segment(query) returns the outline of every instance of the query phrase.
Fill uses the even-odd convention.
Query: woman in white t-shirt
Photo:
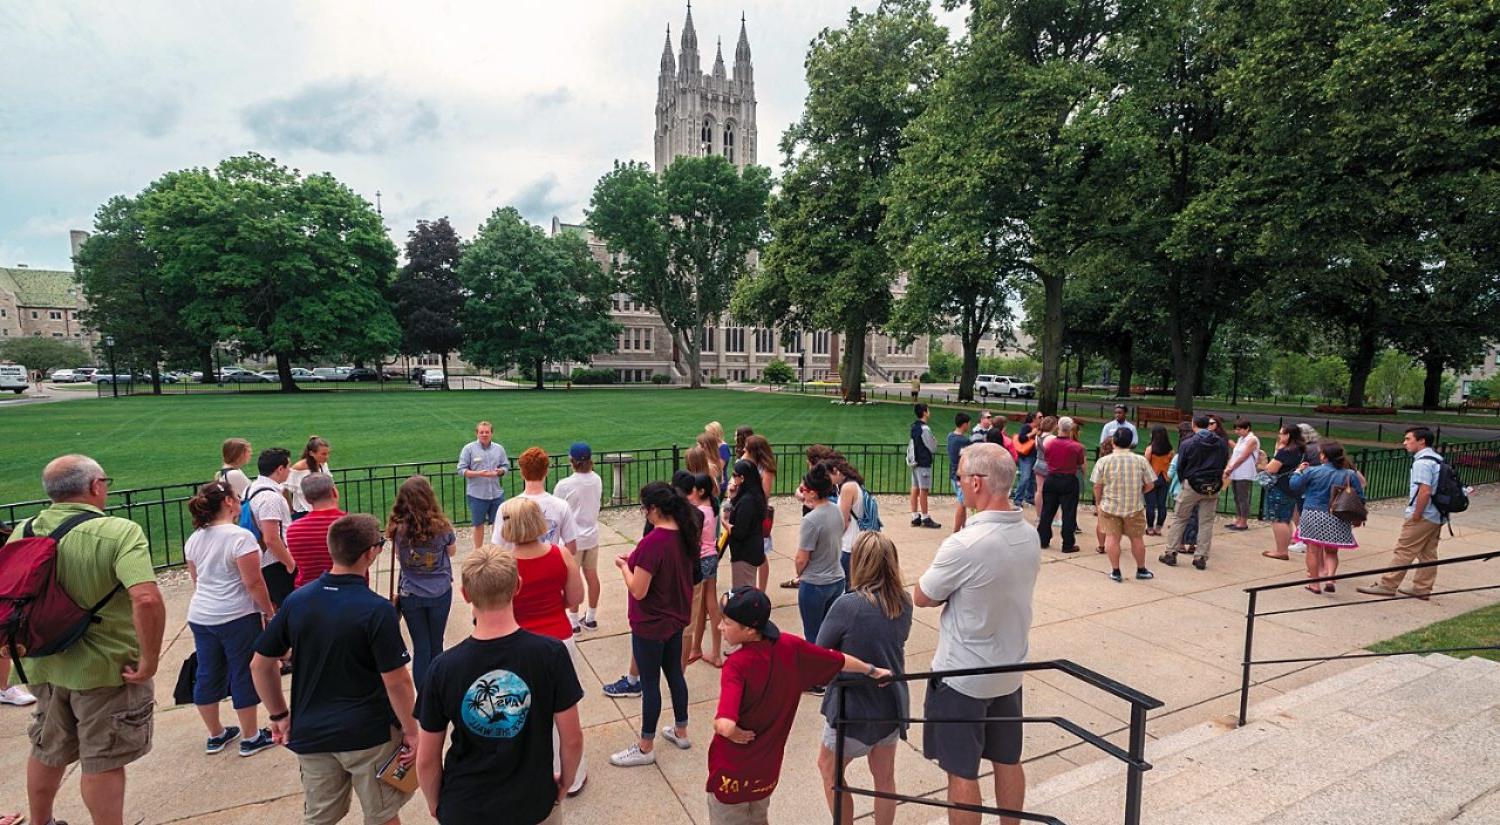
[[[852,550],[855,540],[862,531],[857,522],[866,516],[864,480],[858,472],[842,455],[823,463],[838,489],[838,504],[844,523],[844,529],[841,539],[841,550],[840,559],[845,575],[846,593],[849,588]]]
[[[242,499],[251,482],[242,469],[249,460],[252,454],[251,444],[248,440],[239,438],[229,438],[224,441],[221,449],[222,465],[217,477],[230,485],[236,497]]]
[[[260,547],[253,533],[239,526],[240,502],[229,483],[219,480],[202,486],[188,504],[196,529],[185,542],[184,555],[195,587],[186,618],[194,637],[198,665],[192,698],[209,733],[204,752],[216,755],[243,733],[254,734],[239,743],[240,756],[250,756],[272,746],[271,731],[258,726],[257,709],[259,698],[249,670],[255,642],[263,627],[263,617],[275,612],[260,570]],[[229,695],[241,726],[225,727],[220,720],[219,702]]]
[[[1236,520],[1226,528],[1241,531],[1248,529],[1248,520],[1251,504],[1252,488],[1262,459],[1259,440],[1252,430],[1252,423],[1242,416],[1234,424],[1236,439],[1233,443],[1233,451],[1223,477],[1231,484],[1236,508]]]
[[[330,453],[330,446],[326,439],[315,435],[310,437],[298,461],[292,466],[284,488],[291,493],[291,520],[295,521],[306,515],[312,508],[302,493],[302,480],[312,474],[321,474],[331,477],[331,471],[327,463]]]

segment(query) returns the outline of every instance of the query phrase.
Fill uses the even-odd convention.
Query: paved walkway
[[[1068,658],[1159,697],[1167,704],[1149,720],[1152,740],[1207,720],[1227,719],[1236,708],[1246,586],[1296,577],[1302,563],[1266,560],[1259,555],[1271,542],[1269,529],[1258,525],[1242,535],[1217,530],[1212,566],[1207,571],[1154,565],[1164,539],[1150,539],[1148,550],[1158,576],[1153,582],[1110,583],[1104,557],[1091,552],[1091,534],[1081,536],[1085,551],[1071,558],[1047,551],[1038,585],[1031,649],[1032,659]],[[706,752],[717,694],[718,671],[701,663],[689,667],[692,751],[665,748],[653,767],[621,769],[607,765],[607,755],[631,743],[639,717],[639,700],[610,700],[599,689],[626,669],[629,653],[623,586],[608,560],[627,551],[640,526],[634,511],[606,513],[600,629],[583,637],[581,678],[587,693],[581,705],[591,777],[584,793],[565,805],[569,823],[616,822],[624,810],[634,822],[705,823]],[[170,619],[158,693],[154,751],[130,768],[127,822],[261,825],[299,822],[301,797],[294,756],[278,748],[245,761],[231,754],[202,755],[203,728],[193,708],[170,706],[171,684],[193,644],[183,618],[191,590],[184,573],[163,575]],[[1258,623],[1256,655],[1264,658],[1337,655],[1494,601],[1493,591],[1276,616]],[[773,822],[821,822],[826,815],[815,764],[820,726],[816,698],[804,697],[772,808]],[[1100,692],[1056,674],[1042,673],[1027,679],[1027,713],[1066,716],[1123,744],[1128,707]],[[24,808],[25,711],[0,706],[0,811]],[[1451,557],[1500,546],[1500,488],[1484,489],[1439,552]],[[1100,757],[1055,729],[1036,725],[1027,735],[1028,774],[1033,783]],[[881,499],[909,583],[924,570],[947,532],[907,527],[904,500]],[[1345,571],[1384,566],[1399,526],[1400,510],[1383,504],[1357,534],[1363,548],[1345,553]],[[897,756],[899,791],[927,795],[945,786],[941,772],[920,757],[920,732],[916,730]],[[1255,700],[1267,699],[1353,665],[1334,662],[1309,668],[1270,666],[1256,672]],[[910,668],[926,668],[936,644],[937,610],[918,610],[907,648]],[[1361,600],[1350,585],[1334,596],[1314,596],[1297,587],[1277,592],[1262,601],[1263,609]],[[776,527],[772,583],[790,578],[797,519],[792,516]],[[1439,576],[1440,588],[1500,582],[1500,565],[1446,567]],[[772,588],[776,622],[787,631],[801,632],[794,591]],[[64,784],[57,815],[75,823],[86,822],[75,771]],[[904,804],[897,815],[900,823],[926,823],[939,815],[936,809]],[[467,608],[456,606],[447,629],[450,644],[464,637],[470,622]],[[429,822],[420,797],[405,808],[404,822]],[[942,498],[934,513],[945,525],[951,518],[950,498]],[[914,685],[913,708],[919,715],[924,686]],[[868,773],[857,763],[850,776],[868,784]],[[795,515],[797,508],[788,501],[777,511]],[[1091,532],[1094,518],[1086,514],[1081,520]]]

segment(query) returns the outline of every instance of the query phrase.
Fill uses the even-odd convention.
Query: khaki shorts
[[[332,825],[342,820],[349,810],[351,789],[358,796],[366,825],[381,825],[395,818],[412,795],[402,793],[376,777],[376,772],[400,745],[399,731],[393,731],[393,742],[355,751],[303,754],[298,754],[299,771],[305,792],[304,807],[304,822],[308,825]]]
[[[588,570],[593,571],[597,570],[597,565],[599,553],[599,547],[596,545],[589,548],[579,547],[576,552],[575,556],[581,570]]]
[[[37,701],[32,712],[32,722],[28,731],[33,757],[45,765],[61,768],[78,761],[84,774],[101,773],[121,768],[147,754],[152,746],[154,695],[152,683],[147,683],[80,690],[73,690],[44,683],[31,686]]]
[[[709,819],[710,825],[767,825],[770,797],[746,803],[727,804],[720,801],[710,792],[707,796]]]
[[[760,565],[752,565],[747,562],[736,561],[731,563],[731,589],[736,589],[745,586],[756,586],[759,573]],[[768,560],[761,564],[767,564]]]
[[[1098,522],[1105,536],[1124,536],[1130,538],[1139,538],[1144,537],[1146,526],[1144,510],[1125,516],[1121,516],[1104,512],[1098,513]]]

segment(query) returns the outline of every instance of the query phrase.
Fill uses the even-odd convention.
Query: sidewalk
[[[1148,559],[1157,579],[1110,583],[1105,558],[1093,552],[1093,516],[1083,509],[1082,553],[1069,557],[1045,550],[1031,637],[1031,659],[1068,658],[1165,701],[1148,723],[1152,741],[1206,720],[1226,720],[1237,708],[1246,586],[1301,577],[1301,556],[1282,563],[1259,556],[1272,543],[1268,527],[1255,523],[1245,534],[1216,529],[1211,567],[1205,571],[1156,564],[1165,539],[1148,539]],[[576,824],[617,822],[623,809],[633,822],[707,823],[703,789],[719,671],[699,662],[688,669],[692,751],[661,748],[656,766],[628,769],[610,767],[606,757],[633,741],[641,703],[603,697],[600,688],[626,670],[629,652],[623,585],[612,566],[613,555],[628,552],[640,530],[636,512],[606,511],[600,574],[604,583],[598,630],[582,636],[580,679],[587,694],[581,705],[590,782],[581,795],[565,804],[565,821]],[[185,572],[162,575],[170,619],[158,680],[154,752],[130,767],[126,822],[260,825],[300,822],[301,794],[294,756],[279,748],[244,761],[231,753],[202,755],[203,727],[192,707],[171,707],[171,687],[193,641],[183,619],[191,590]],[[1493,593],[1470,593],[1329,611],[1291,613],[1257,621],[1256,656],[1262,658],[1337,655],[1493,602]],[[772,822],[828,822],[815,762],[822,722],[816,697],[805,696],[772,805]],[[1027,715],[1062,715],[1123,744],[1128,706],[1055,672],[1028,676],[1025,699]],[[1500,547],[1500,488],[1483,488],[1439,549],[1444,558]],[[0,812],[23,808],[28,713],[0,706]],[[1051,726],[1028,729],[1025,756],[1032,784],[1102,756]],[[801,633],[794,592],[774,585],[791,577],[798,507],[785,500],[779,504],[771,578],[775,620],[785,631]],[[887,532],[899,546],[908,585],[916,580],[949,530],[910,528],[904,499],[882,497]],[[1356,532],[1362,548],[1345,552],[1342,573],[1385,566],[1400,524],[1400,507],[1375,504],[1370,523]],[[941,771],[920,757],[921,731],[915,728],[897,756],[899,793],[936,794],[946,785]],[[1252,699],[1259,702],[1353,665],[1335,662],[1304,668],[1288,665],[1257,668]],[[907,648],[908,668],[926,668],[936,644],[938,611],[918,609]],[[1361,600],[1351,583],[1334,596],[1314,596],[1297,587],[1266,594],[1261,610]],[[1440,587],[1500,583],[1500,565],[1465,565],[1440,571]],[[64,783],[56,815],[75,824],[86,821],[75,768]],[[460,601],[449,618],[449,644],[465,637],[471,615]],[[936,809],[903,804],[897,823],[926,823],[941,815]],[[430,823],[420,795],[403,809],[403,822]],[[934,518],[947,525],[952,517],[951,497],[935,497]],[[869,773],[859,761],[850,769],[851,780],[869,787]],[[919,716],[925,685],[914,684],[912,713]],[[857,815],[870,813],[869,801],[859,799]],[[377,570],[375,587],[384,593],[385,575]],[[360,822],[357,801],[346,822]]]

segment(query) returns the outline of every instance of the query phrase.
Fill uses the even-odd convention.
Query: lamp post
[[[105,335],[103,338],[103,343],[106,349],[110,368],[112,392],[112,397],[118,398],[118,375],[116,368],[114,353],[115,338],[111,335]]]

